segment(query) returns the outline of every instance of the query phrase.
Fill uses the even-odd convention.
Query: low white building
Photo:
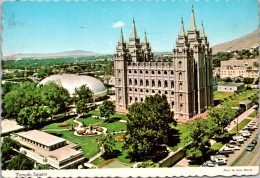
[[[26,156],[34,160],[39,163],[44,165],[48,164],[52,167],[56,169],[62,169],[77,168],[79,165],[84,163],[84,154],[79,144],[71,142],[65,139],[46,133],[42,131],[35,130],[31,130],[26,132],[20,132],[13,135],[13,138],[18,141],[19,141],[22,146],[20,149],[20,152],[24,151],[26,152]]]
[[[244,89],[245,88],[245,84],[243,83],[237,83],[225,82],[221,82],[219,83],[218,84],[218,91],[229,92],[233,92]]]

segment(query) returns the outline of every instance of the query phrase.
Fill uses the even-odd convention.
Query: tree
[[[199,164],[203,163],[205,159],[210,151],[211,144],[210,143],[210,139],[214,136],[216,128],[216,124],[210,119],[204,119],[200,117],[199,117],[191,124],[188,125],[187,129],[189,133],[187,139],[186,137],[186,142],[189,143],[185,149],[186,149],[186,158],[190,160],[194,163],[199,163]]]
[[[34,105],[36,106],[26,107],[22,109],[21,110],[18,115],[17,122],[22,125],[30,129],[33,128],[38,127],[42,125],[42,123],[46,122],[48,116],[49,116],[48,112],[48,108],[42,106]]]
[[[137,164],[137,168],[155,168],[159,167],[159,165],[149,160],[149,161],[144,162]]]
[[[229,77],[227,77],[222,80],[225,82],[232,82],[232,79]]]
[[[62,85],[57,83],[53,81],[49,81],[44,85],[42,86],[41,91],[41,96],[42,102],[44,105],[49,107],[50,113],[51,115],[63,112],[66,112],[68,109],[69,104],[71,100],[70,95],[67,89],[63,88]]]
[[[243,80],[243,83],[248,84],[252,84],[254,80],[254,78],[245,77]]]
[[[163,139],[163,137],[168,135],[170,128],[170,124],[172,123],[176,126],[176,122],[173,118],[173,113],[170,109],[169,105],[167,101],[167,97],[164,95],[155,94],[157,95],[146,97],[145,101],[141,103],[136,102],[129,107],[128,119],[129,119],[126,125],[127,129],[123,137],[124,137],[123,148],[127,150],[130,157],[135,160],[144,160],[150,158],[151,156],[156,150]]]
[[[32,170],[34,166],[34,165],[33,161],[26,157],[24,153],[19,153],[18,155],[13,158],[12,159],[8,164],[7,169],[12,170]]]
[[[2,165],[2,170],[5,170],[7,168],[8,164],[8,162],[18,153],[14,150],[20,151],[19,150],[21,146],[19,142],[15,140],[8,136],[7,137],[3,137],[3,139],[1,151],[2,155],[1,159]]]
[[[100,109],[100,113],[101,117],[106,117],[104,118],[109,119],[110,115],[113,115],[115,112],[115,106],[113,102],[111,101],[105,100],[101,106],[98,108]]]
[[[99,148],[100,146],[104,152],[104,156],[106,157],[110,157],[113,153],[115,145],[115,138],[114,140],[112,134],[108,133],[106,135],[103,133],[102,133],[97,140]]]
[[[240,78],[236,78],[235,81],[235,83],[241,83],[242,81],[241,82]]]
[[[210,108],[208,112],[212,120],[218,127],[218,130],[217,128],[216,132],[219,136],[224,134],[227,133],[226,128],[235,117],[237,112],[236,110],[231,108],[232,107],[224,107],[220,108],[214,107],[215,108]]]
[[[83,113],[88,113],[90,109],[90,107],[89,102],[90,104],[93,100],[93,93],[89,88],[87,85],[83,85],[78,88],[75,88],[75,92],[74,95],[76,95],[75,100],[76,100],[76,104],[77,112],[80,113],[85,114]]]
[[[20,87],[9,92],[4,96],[3,101],[3,116],[7,118],[17,118],[18,114],[19,114],[20,110],[26,107],[33,106],[37,104],[41,104],[41,100],[39,88],[38,87],[37,88],[35,83],[27,82],[21,84]]]

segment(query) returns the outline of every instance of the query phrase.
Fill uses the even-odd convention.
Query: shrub
[[[123,137],[122,136],[118,136],[114,138],[118,141],[122,141],[123,139]]]
[[[159,167],[159,165],[151,161],[146,161],[148,162],[143,162],[138,164],[137,167],[138,168],[154,168]]]

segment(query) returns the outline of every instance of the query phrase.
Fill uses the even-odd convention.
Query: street
[[[257,145],[252,152],[249,152],[245,151],[246,147],[255,139],[257,138],[258,133],[258,129],[256,129],[252,134],[248,140],[244,142],[241,146],[240,150],[236,150],[234,154],[229,154],[227,165],[224,166],[239,166],[238,164],[249,166],[251,165],[248,164],[252,164],[251,166],[256,165],[258,165],[258,147],[259,143],[257,143]],[[247,153],[244,153],[245,152]],[[240,160],[242,161],[239,161]]]

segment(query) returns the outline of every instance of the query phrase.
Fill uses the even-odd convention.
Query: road
[[[259,154],[258,150],[259,146],[259,144],[258,142],[256,146],[252,152],[248,151],[244,151],[240,157],[234,162],[232,166],[259,166],[259,162],[258,160]],[[254,139],[257,139],[258,141],[257,137]]]
[[[254,163],[255,158],[258,163],[258,155],[257,157],[256,151],[257,153],[258,149],[259,148],[255,148],[251,153],[244,153],[245,152],[246,147],[256,138],[257,138],[258,134],[258,129],[256,129],[252,134],[248,140],[244,142],[241,146],[240,150],[236,150],[234,154],[229,154],[227,165],[224,166],[230,166],[234,164],[239,164],[237,163],[238,161],[236,160],[240,159],[245,160],[240,163],[249,166],[247,163],[248,161],[251,165],[250,161],[250,158],[254,159],[252,160]],[[250,155],[250,157],[246,157],[246,155]],[[258,147],[259,143],[258,142],[257,147]]]

